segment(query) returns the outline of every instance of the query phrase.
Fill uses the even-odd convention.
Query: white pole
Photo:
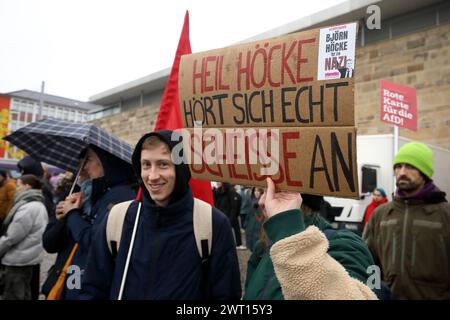
[[[398,126],[394,125],[394,129],[393,144],[393,155],[392,159],[394,159],[398,151],[398,138],[399,133]],[[395,173],[393,176],[393,191],[395,195],[396,187],[396,182]]]
[[[122,300],[123,291],[125,286],[126,279],[130,261],[135,239],[136,234],[140,215],[141,207],[142,202],[139,202],[139,203],[136,216],[134,225],[131,239],[130,244],[128,251],[127,258],[125,265],[124,271],[122,277],[119,293],[118,298],[118,300]]]

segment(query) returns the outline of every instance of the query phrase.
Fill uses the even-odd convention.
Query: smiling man
[[[372,252],[375,260],[381,267],[385,281],[390,287],[394,298],[401,299],[450,299],[450,206],[445,198],[446,194],[438,189],[431,179],[433,172],[433,153],[425,144],[412,142],[403,146],[396,155],[393,164],[397,187],[397,191],[393,201],[378,207],[374,212],[365,228],[363,236]]]
[[[171,152],[167,145],[156,136],[151,136],[145,140],[142,146],[141,157],[141,175],[142,181],[151,198],[158,206],[163,207],[167,206],[171,198],[172,193],[174,190],[176,177],[175,166],[171,160]]]
[[[239,266],[231,227],[226,216],[216,208],[212,208],[212,247],[207,270],[202,267],[202,260],[197,249],[193,223],[194,200],[189,186],[190,174],[188,165],[184,163],[175,165],[171,158],[172,151],[177,144],[182,142],[179,136],[172,137],[172,131],[162,130],[144,135],[137,144],[133,154],[133,166],[143,192],[142,203],[122,297],[122,299],[190,300],[199,299],[239,299],[241,294]],[[103,223],[97,235],[92,248],[83,284],[83,299],[117,299],[119,294],[138,209],[138,201],[133,201],[128,208],[124,221],[118,251],[114,253],[108,249],[107,218]]]

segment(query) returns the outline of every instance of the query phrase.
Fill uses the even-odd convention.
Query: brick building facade
[[[380,80],[384,79],[416,88],[417,92],[418,116],[418,128],[416,132],[400,128],[399,135],[445,148],[450,150],[450,23],[435,28],[371,45],[357,49],[357,68],[355,78],[355,110],[358,134],[373,134],[392,133],[392,127],[379,120],[380,108]]]

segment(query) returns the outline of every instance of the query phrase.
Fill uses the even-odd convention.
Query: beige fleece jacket
[[[340,264],[327,253],[328,249],[328,241],[325,235],[315,226],[310,226],[304,231],[276,242],[271,248],[270,253],[277,278],[281,286],[283,294],[286,300],[375,300],[377,297],[370,288],[358,280],[351,277],[341,264]]]

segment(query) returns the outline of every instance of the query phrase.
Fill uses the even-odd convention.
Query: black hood
[[[37,177],[42,178],[44,172],[41,163],[30,156],[25,156],[24,158],[20,160],[17,164],[17,166],[22,173],[23,174],[32,174],[36,176]]]
[[[104,174],[103,176],[99,178],[93,179],[91,200],[93,204],[110,188],[117,185],[122,184],[132,184],[135,179],[133,171],[132,165],[105,151],[93,145],[88,145],[97,155],[102,165]]]
[[[218,192],[222,194],[222,193],[226,193],[232,188],[231,184],[226,182],[222,182],[222,187],[218,188],[217,189]]]
[[[142,190],[144,196],[153,203],[154,202],[151,198],[141,178],[141,166],[140,162],[142,147],[142,145],[147,137],[156,136],[168,146],[171,152],[175,146],[182,142],[182,136],[170,130],[161,130],[159,131],[155,131],[144,135],[138,142],[133,153],[132,158],[133,168]],[[183,163],[175,165],[176,180],[175,187],[170,200],[170,204],[176,202],[184,196],[189,189],[189,183],[191,176],[189,167],[184,160]],[[184,157],[182,148],[179,155]]]

